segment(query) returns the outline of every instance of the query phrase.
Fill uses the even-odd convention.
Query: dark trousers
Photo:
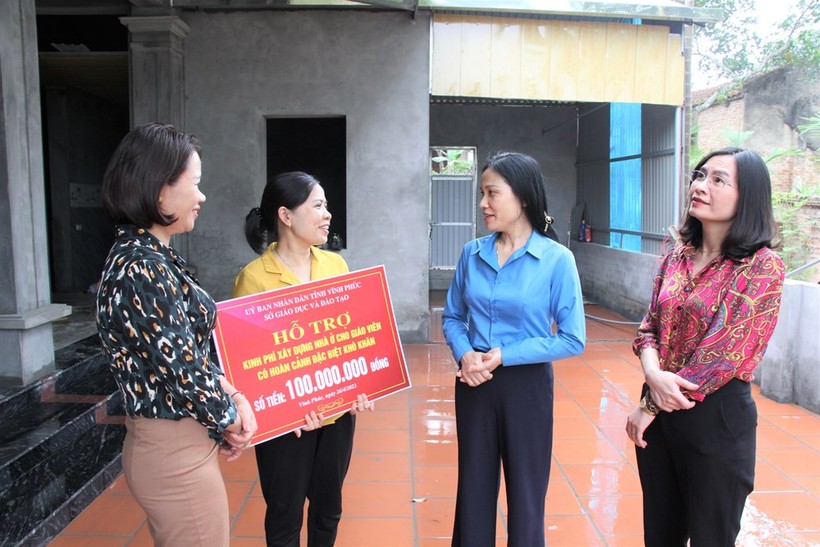
[[[356,418],[345,412],[332,424],[310,432],[303,432],[300,439],[290,433],[255,446],[261,489],[267,505],[265,517],[265,529],[267,545],[279,547],[299,547],[305,500],[309,500],[308,515],[308,547],[330,547],[334,545],[342,509],[342,488],[351,458]]]
[[[553,427],[553,371],[551,363],[496,368],[493,379],[477,387],[470,387],[457,380],[455,388],[455,400],[458,444],[458,486],[452,546],[465,547],[495,546],[498,495],[500,484],[500,469],[503,464],[508,506],[508,545],[512,547],[537,547],[545,545],[544,528],[545,500],[550,470]]]
[[[718,546],[732,547],[740,530],[740,522],[746,498],[753,489],[756,449],[757,412],[749,384],[735,378],[691,409],[659,414],[643,434],[648,446],[644,449],[636,448],[637,459],[643,495],[645,545],[649,547],[666,547],[685,546],[688,539],[692,547]]]

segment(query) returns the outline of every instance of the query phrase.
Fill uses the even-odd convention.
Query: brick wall
[[[744,118],[744,101],[740,99],[720,104],[715,104],[696,115],[694,122],[698,128],[697,144],[704,153],[727,146],[725,131],[729,129],[733,131],[742,131]],[[700,158],[692,158],[693,163]]]

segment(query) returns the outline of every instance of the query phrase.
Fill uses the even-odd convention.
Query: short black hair
[[[551,218],[548,214],[546,192],[543,177],[538,162],[532,157],[522,153],[514,152],[497,152],[489,157],[481,173],[491,168],[500,175],[510,186],[514,194],[520,202],[529,223],[534,230],[546,235],[552,239],[558,241],[557,235],[551,225]]]
[[[253,250],[259,254],[263,253],[270,243],[278,240],[278,232],[279,208],[283,206],[292,210],[297,208],[308,200],[315,186],[320,185],[319,181],[313,176],[301,171],[279,173],[269,181],[264,189],[260,206],[253,209],[246,215],[245,230],[246,239]]]
[[[125,135],[113,153],[105,172],[102,187],[102,198],[104,210],[116,224],[132,224],[141,228],[149,228],[154,225],[168,226],[177,219],[163,214],[159,206],[159,198],[162,188],[167,185],[174,185],[185,170],[193,153],[201,154],[201,145],[195,136],[181,132],[171,125],[154,123],[148,123],[135,128]]]
[[[736,216],[722,244],[722,254],[733,259],[741,259],[752,255],[763,247],[772,247],[776,231],[772,203],[772,195],[770,174],[764,160],[755,152],[744,148],[729,147],[713,151],[705,156],[697,163],[695,170],[700,170],[707,161],[716,156],[733,156],[737,167],[737,184],[739,198]],[[687,207],[680,231],[681,240],[698,248],[703,244],[702,224],[698,219],[690,215]]]

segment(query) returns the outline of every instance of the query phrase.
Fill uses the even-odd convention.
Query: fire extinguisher
[[[591,242],[592,238],[592,230],[591,225],[586,225],[585,228],[585,241],[587,242]]]

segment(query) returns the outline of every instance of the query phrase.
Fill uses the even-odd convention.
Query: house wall
[[[654,278],[660,264],[660,257],[649,254],[623,250],[597,244],[572,242],[572,249],[578,269],[585,301],[599,304],[634,321],[641,320],[649,305]]]
[[[744,100],[732,100],[711,106],[699,113],[695,122],[697,127],[697,144],[703,154],[727,145],[726,129],[736,132],[743,131],[744,123]],[[693,164],[701,158],[692,157],[691,160]]]
[[[765,355],[755,374],[763,395],[780,402],[794,403],[820,414],[820,377],[817,373],[820,368],[820,338],[817,334],[817,327],[820,323],[820,285],[803,282],[787,280],[784,288],[778,322]]]
[[[566,244],[571,210],[575,203],[576,183],[575,167],[577,128],[575,107],[566,105],[505,107],[485,105],[463,105],[435,104],[430,106],[430,144],[436,146],[477,147],[477,166],[479,173],[490,154],[499,151],[512,151],[526,153],[538,161],[545,178],[549,211],[555,218],[554,227],[562,243]],[[488,233],[477,208],[477,232],[480,237]]]
[[[400,334],[405,341],[426,339],[428,311],[428,211],[429,187],[427,174],[429,123],[429,14],[418,13],[415,21],[405,13],[304,10],[300,11],[184,12],[184,21],[192,28],[185,40],[185,130],[196,134],[204,143],[202,188],[208,199],[187,244],[186,257],[196,268],[200,281],[218,300],[229,297],[234,277],[242,266],[256,257],[244,239],[244,217],[250,209],[258,205],[268,176],[266,168],[266,118],[275,117],[345,116],[347,128],[347,204],[331,204],[331,208],[347,207],[347,248],[341,252],[352,271],[384,263]]]

